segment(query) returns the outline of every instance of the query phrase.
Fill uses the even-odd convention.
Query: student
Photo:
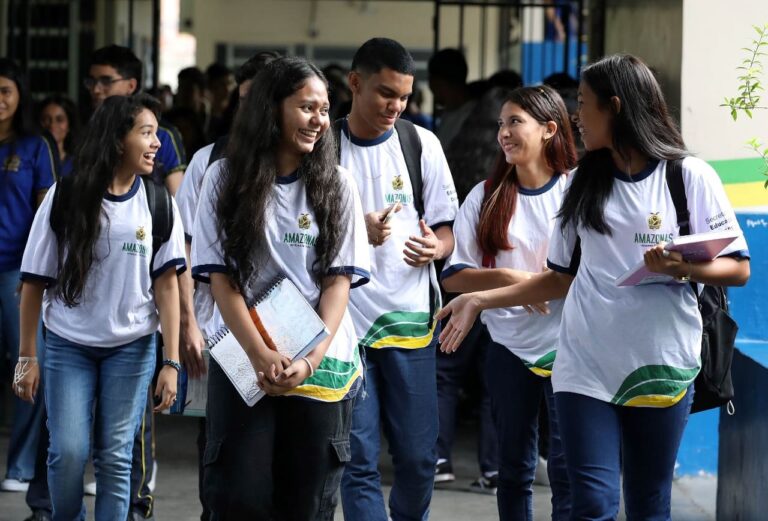
[[[203,353],[205,346],[205,338],[214,333],[213,312],[214,307],[209,285],[205,284],[194,285],[190,274],[185,272],[179,279],[181,304],[180,357],[190,378],[201,378],[207,373]],[[224,135],[215,142],[204,147],[194,154],[185,172],[183,181],[176,195],[176,199],[185,231],[186,247],[188,261],[190,256],[194,219],[205,174],[209,165],[222,157],[226,147],[228,136]],[[264,66],[281,55],[272,51],[263,51],[251,57],[237,70],[236,79],[238,86],[238,106],[245,98],[256,75]],[[203,458],[206,441],[205,436],[205,418],[201,418],[198,437],[199,489],[200,500],[203,507],[201,520],[205,521],[210,518],[210,512],[204,501],[203,490]]]
[[[72,100],[62,95],[54,95],[46,98],[38,105],[38,119],[40,126],[52,136],[57,146],[60,163],[59,175],[64,176],[69,175],[72,171],[74,149],[78,139],[80,127],[78,117],[78,109]]]
[[[723,286],[744,285],[749,277],[749,256],[743,235],[713,261],[698,263],[683,261],[678,253],[665,254],[657,239],[678,236],[677,214],[664,176],[669,161],[683,158],[682,173],[687,197],[692,233],[709,232],[713,221],[721,229],[741,230],[716,172],[702,160],[689,156],[682,139],[671,119],[657,81],[644,63],[630,55],[613,55],[584,69],[579,90],[579,127],[587,152],[570,180],[548,249],[548,271],[512,286],[465,294],[447,305],[441,315],[452,315],[441,337],[445,351],[453,350],[480,310],[553,300],[566,295],[552,380],[558,423],[565,453],[572,498],[571,520],[613,519],[618,514],[621,473],[628,519],[669,520],[671,485],[677,452],[692,400],[692,383],[699,370],[702,326],[696,298],[688,281]],[[617,287],[614,280],[642,259],[651,271],[677,277],[681,284],[657,284],[625,288]]]
[[[347,308],[350,288],[368,282],[369,262],[362,211],[352,175],[337,166],[336,142],[329,128],[327,82],[317,67],[300,58],[279,58],[266,65],[256,78],[237,115],[225,158],[214,163],[205,178],[195,222],[192,246],[193,274],[201,281],[209,281],[217,308],[217,325],[227,324],[259,375],[259,383],[268,395],[249,408],[212,358],[208,370],[207,445],[205,451],[204,496],[214,520],[268,519],[333,520],[335,496],[344,463],[348,458],[350,416],[355,396],[361,386],[361,366],[353,323]],[[326,324],[331,334],[304,358],[291,362],[267,347],[247,311],[258,294],[280,274],[289,277]]]
[[[161,400],[156,410],[167,408],[175,398],[178,363],[177,351],[179,310],[177,271],[185,269],[182,224],[173,203],[174,225],[170,239],[152,251],[152,221],[141,176],[151,174],[160,143],[157,137],[156,100],[145,95],[129,97],[114,97],[106,100],[91,118],[76,160],[70,189],[55,199],[56,186],[46,197],[36,215],[22,262],[21,323],[20,359],[16,369],[15,393],[27,401],[34,400],[40,373],[35,357],[35,335],[42,305],[46,329],[45,397],[50,435],[48,474],[54,520],[84,519],[83,472],[89,453],[90,428],[94,427],[94,463],[98,489],[95,512],[96,520],[127,519],[129,506],[131,450],[155,363],[154,333],[161,322],[167,352],[154,394]]]
[[[83,84],[88,91],[95,109],[107,98],[113,96],[131,96],[141,91],[142,83],[142,63],[130,49],[113,44],[96,50],[91,56],[88,76],[84,79]],[[162,145],[159,152],[153,174],[155,180],[163,183],[174,196],[182,180],[186,162],[183,146],[179,133],[175,128],[161,123],[158,132],[158,138]]]
[[[453,248],[452,222],[457,212],[455,191],[440,143],[431,132],[403,121],[402,133],[393,126],[405,107],[413,85],[414,63],[410,54],[397,42],[384,38],[374,38],[363,44],[355,54],[348,80],[353,97],[351,113],[341,124],[341,164],[353,172],[361,195],[372,259],[372,278],[370,284],[351,293],[350,307],[359,341],[366,358],[365,394],[355,405],[351,438],[352,458],[345,471],[342,483],[342,500],[345,518],[351,521],[383,521],[387,519],[378,467],[381,426],[389,439],[389,448],[395,468],[394,482],[389,501],[389,515],[395,521],[406,519],[426,519],[431,499],[436,460],[435,449],[438,427],[435,370],[436,322],[431,315],[439,298],[433,261],[448,256]],[[421,147],[421,156],[412,159],[420,165],[422,190],[416,195],[401,144],[411,143],[414,133]],[[386,210],[396,211],[398,202],[403,209],[384,220]],[[423,200],[423,216],[416,208],[416,199]]]
[[[497,141],[502,150],[489,180],[474,187],[461,207],[454,225],[456,245],[442,275],[443,286],[449,292],[467,292],[503,287],[523,281],[541,272],[545,264],[547,246],[562,199],[568,170],[576,164],[576,154],[566,109],[560,96],[548,86],[518,88],[508,95],[500,111]],[[499,442],[499,468],[497,497],[500,519],[504,521],[533,520],[531,488],[536,470],[539,404],[544,397],[549,417],[550,450],[548,468],[553,497],[553,520],[566,521],[569,514],[568,480],[558,427],[550,376],[555,357],[562,305],[559,299],[538,308],[544,315],[517,306],[483,311],[481,317],[492,338],[486,352],[484,375],[490,392],[492,412]]]
[[[3,187],[0,191],[0,267],[0,359],[4,360],[6,356],[15,364],[18,353],[19,337],[18,282],[22,256],[34,215],[48,188],[54,183],[55,151],[48,141],[35,134],[30,105],[31,99],[25,75],[17,64],[10,59],[0,58],[0,177]],[[17,492],[27,490],[29,481],[34,477],[34,464],[39,428],[40,409],[14,399],[13,420],[8,450],[7,471],[0,487],[2,491]]]

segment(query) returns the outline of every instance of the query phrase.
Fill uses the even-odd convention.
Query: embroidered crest
[[[392,182],[392,186],[394,190],[402,190],[404,186],[403,180],[401,175],[396,175],[398,176],[395,176]]]
[[[649,229],[653,230],[657,230],[661,228],[662,220],[660,216],[659,217],[659,212],[655,212],[650,215],[648,219],[648,223]]]
[[[299,216],[298,221],[298,225],[300,229],[304,230],[309,229],[311,225],[311,221],[308,213],[303,213]]]
[[[146,232],[144,228],[144,226],[139,226],[136,231],[136,239],[139,241],[144,241],[146,237]]]
[[[12,155],[5,160],[4,169],[9,172],[18,172],[20,168],[21,164],[21,158],[17,155]]]

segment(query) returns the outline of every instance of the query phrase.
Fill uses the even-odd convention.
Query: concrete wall
[[[680,81],[683,46],[682,30],[683,24],[683,0],[608,0],[606,4],[605,21],[605,54],[628,53],[641,57],[656,73],[671,111],[677,116],[681,105],[681,85]]]

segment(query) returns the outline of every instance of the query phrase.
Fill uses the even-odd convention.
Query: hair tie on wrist
[[[163,366],[168,366],[172,367],[178,371],[176,372],[181,372],[181,367],[180,363],[174,360],[170,359],[164,359],[162,363]]]
[[[312,377],[314,374],[314,369],[311,363],[307,358],[308,357],[303,357],[302,359],[308,366],[310,370],[310,374],[309,377]]]

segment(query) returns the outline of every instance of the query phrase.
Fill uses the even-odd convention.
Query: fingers
[[[161,380],[159,380],[156,390],[155,395],[161,399],[160,403],[154,407],[153,411],[158,412],[170,408],[176,401],[177,394],[174,386],[169,385]]]
[[[419,224],[420,229],[422,233],[423,236],[431,235],[434,233],[433,232],[429,226],[427,226],[426,221],[425,223],[424,219],[420,219]]]
[[[438,338],[439,342],[442,344],[446,340],[453,330],[453,325],[450,320],[449,320],[444,327],[441,332]],[[437,319],[441,318],[438,315],[436,318]],[[441,345],[441,350],[443,350],[443,346]]]
[[[435,316],[436,320],[441,320],[448,316],[451,313],[452,309],[451,303],[447,303],[443,308],[439,310]]]
[[[415,267],[419,267],[429,263],[433,260],[435,254],[434,249],[431,253],[429,250],[422,250],[418,253],[416,252],[412,252],[406,249],[402,251],[405,257],[402,259],[409,265]]]
[[[453,327],[445,338],[445,339],[441,348],[444,352],[449,353],[455,352],[460,345],[465,335],[464,331],[457,327]]]

